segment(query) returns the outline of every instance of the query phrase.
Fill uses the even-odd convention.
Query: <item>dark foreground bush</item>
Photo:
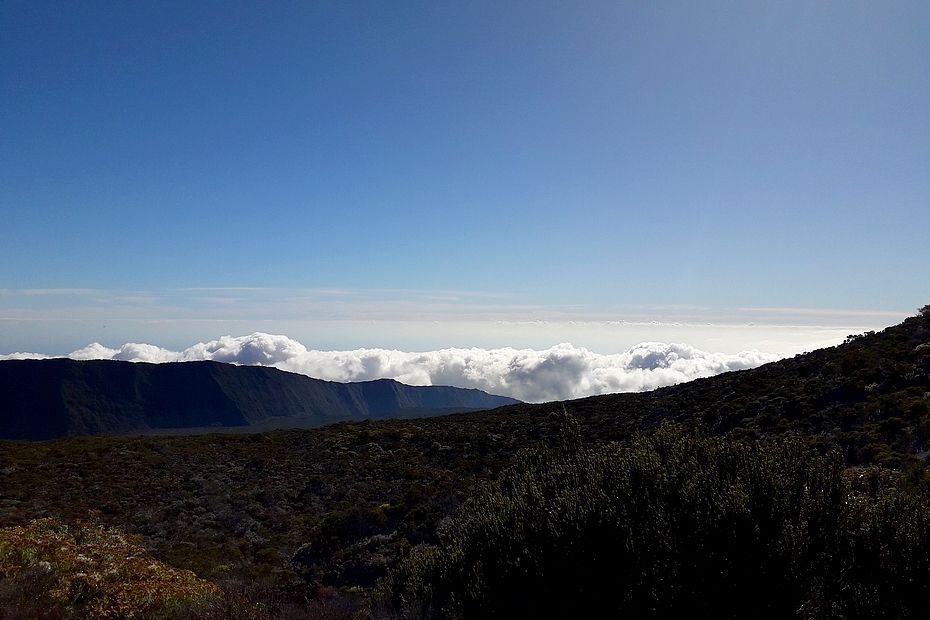
[[[440,545],[418,548],[382,582],[378,593],[390,608],[429,617],[526,617],[531,616],[602,617],[607,614],[640,617],[901,618],[926,616],[930,599],[930,511],[925,500],[888,486],[867,493],[855,490],[838,456],[816,456],[799,442],[785,440],[751,443],[719,438],[696,438],[671,427],[624,448],[611,445],[584,447],[573,434],[559,448],[525,451],[499,480],[467,503],[439,532]]]

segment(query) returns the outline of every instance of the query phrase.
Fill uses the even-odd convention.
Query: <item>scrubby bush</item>
[[[200,579],[192,572],[174,568],[152,558],[137,540],[116,530],[88,524],[66,525],[51,519],[39,519],[27,525],[0,529],[0,618],[166,618],[201,619],[227,618],[254,620],[263,617],[259,608],[227,596],[214,584]]]
[[[866,493],[852,487],[838,454],[816,455],[798,441],[782,440],[751,443],[723,438],[697,438],[670,426],[623,449],[615,445],[583,446],[572,431],[558,448],[525,450],[501,478],[468,502],[439,532],[440,544],[418,548],[381,583],[379,594],[394,609],[418,610],[423,616],[501,617],[564,616],[692,617],[851,618],[910,617],[925,612],[930,595],[930,511],[924,500],[883,484]]]

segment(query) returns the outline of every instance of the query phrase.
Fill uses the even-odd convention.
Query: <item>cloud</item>
[[[71,359],[80,360],[103,359],[114,359],[119,350],[108,348],[99,343],[95,342],[73,352],[68,355]]]
[[[52,357],[44,354],[25,352],[15,352],[8,354],[0,354],[0,361],[7,360],[16,360],[39,359],[48,359]]]
[[[149,344],[127,343],[117,350],[95,343],[70,353],[72,359],[111,359],[141,362],[158,362],[211,360],[246,365],[263,365],[332,381],[361,381],[388,377],[411,385],[447,385],[479,389],[532,402],[577,398],[596,394],[650,390],[728,371],[747,369],[778,359],[780,355],[751,351],[729,354],[707,352],[685,344],[643,342],[622,353],[605,355],[564,343],[544,350],[504,348],[451,348],[422,352],[410,352],[386,349],[359,349],[348,351],[324,351],[309,349],[299,342],[286,336],[256,332],[246,336],[225,336],[216,340],[196,344],[178,353]],[[12,356],[28,356],[33,354],[16,353]]]

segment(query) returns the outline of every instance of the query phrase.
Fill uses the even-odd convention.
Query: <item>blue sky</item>
[[[158,339],[166,346],[254,329],[294,330],[331,347],[369,345],[405,347],[479,344],[482,322],[647,320],[734,323],[773,322],[767,309],[801,309],[784,323],[868,327],[890,324],[930,300],[930,4],[923,2],[544,2],[56,3],[7,1],[0,8],[0,352],[24,348],[51,351],[105,337],[119,321],[125,326],[114,339]],[[379,330],[324,329],[322,320],[420,322],[432,336],[379,336]],[[535,346],[566,340],[553,327]],[[462,320],[474,324],[466,334],[442,328]],[[187,326],[152,328],[159,319]]]

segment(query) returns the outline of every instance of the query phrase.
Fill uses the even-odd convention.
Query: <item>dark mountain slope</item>
[[[731,432],[739,436],[756,437],[785,433],[806,436],[814,443],[839,445],[849,463],[875,463],[898,467],[911,458],[925,458],[930,442],[930,310],[882,331],[849,337],[844,344],[803,354],[749,370],[727,373],[645,393],[604,395],[545,405],[521,404],[480,415],[497,416],[504,414],[534,416],[561,406],[580,416],[588,429],[600,438],[621,440],[668,420],[716,434]]]
[[[194,362],[159,364],[55,359],[0,362],[0,439],[46,439],[65,436],[132,433],[151,429],[248,426],[286,417],[320,424],[332,421],[390,417],[489,408],[517,402],[508,398],[489,395],[481,391],[439,386],[415,387],[388,380],[344,384],[318,380],[266,367],[238,366],[213,362]]]

